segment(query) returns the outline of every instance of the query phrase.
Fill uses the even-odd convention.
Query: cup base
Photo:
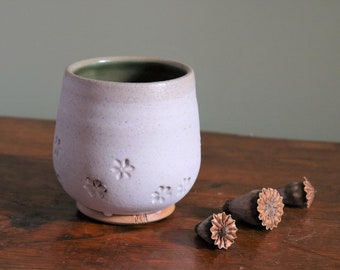
[[[78,202],[77,203],[77,207],[80,212],[87,216],[91,218],[105,223],[122,225],[137,224],[144,224],[161,220],[169,216],[174,212],[175,208],[174,204],[168,207],[156,212],[145,213],[141,214],[131,215],[110,215],[94,210],[88,208]]]

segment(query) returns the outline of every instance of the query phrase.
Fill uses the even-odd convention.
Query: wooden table
[[[54,127],[53,121],[1,117],[0,125],[0,269],[219,269],[340,269],[340,144],[248,137],[202,132],[202,165],[198,179],[189,194],[177,204],[175,212],[165,220],[144,225],[128,226],[120,226],[104,224],[91,220],[78,212],[75,203],[61,188],[54,173],[51,156]],[[194,230],[196,224],[210,215],[218,212],[226,199],[233,198],[251,190],[266,187],[279,187],[294,181],[301,181],[303,176],[307,176],[318,192],[310,209],[283,208],[285,212],[279,227],[271,231],[260,230],[244,225],[239,226],[235,243],[226,251],[210,247],[197,236]]]

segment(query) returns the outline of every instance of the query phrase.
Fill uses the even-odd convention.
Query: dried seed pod
[[[223,212],[222,213],[214,214],[210,216],[203,221],[196,225],[195,230],[198,235],[204,240],[208,243],[212,245],[216,245],[220,249],[227,249],[233,244],[235,239],[237,238],[236,234],[237,228],[234,220],[231,216]]]
[[[295,207],[305,208],[305,207],[309,208],[311,205],[314,199],[316,192],[316,191],[309,181],[306,177],[304,177],[304,181],[300,182],[296,182],[290,183],[283,187],[277,189],[280,194],[283,198],[283,201],[285,205]]]
[[[277,190],[270,188],[263,188],[259,195],[259,199],[257,201],[258,207],[257,205],[257,210],[259,213],[259,218],[262,222],[262,226],[266,226],[266,230],[276,228],[279,222],[280,224],[281,220],[281,216],[283,215],[283,209],[284,205],[283,203],[283,199],[280,195]]]
[[[269,188],[264,188],[261,190],[254,190],[240,196],[234,199],[226,201],[226,202],[222,208],[224,212],[229,213],[237,220],[241,220],[252,225],[259,226],[263,226],[271,230],[276,227],[281,220],[281,216],[283,215],[283,208],[284,206],[282,198],[276,189]]]
[[[261,223],[258,217],[259,214],[256,208],[257,208],[257,200],[259,197],[260,190],[253,190],[249,192],[239,196],[231,200],[227,200],[223,206],[222,209],[225,213],[230,214],[231,214],[233,218],[237,221],[237,220],[241,220],[248,223],[252,225],[261,225]]]

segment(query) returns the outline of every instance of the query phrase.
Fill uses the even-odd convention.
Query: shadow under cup
[[[173,212],[176,204],[189,192],[196,180],[199,171],[201,158],[200,132],[194,73],[191,67],[175,61],[141,57],[107,57],[83,60],[70,65],[65,72],[56,123],[53,150],[53,162],[58,180],[66,192],[76,201],[78,209],[84,214],[94,219],[113,224],[134,224],[147,223],[165,218]]]

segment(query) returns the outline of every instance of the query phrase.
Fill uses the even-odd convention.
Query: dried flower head
[[[314,188],[306,177],[304,177],[303,186],[304,184],[304,190],[306,194],[307,206],[307,208],[309,208],[314,200],[315,194],[316,193]]]
[[[218,246],[219,249],[223,249],[221,248],[227,249],[234,243],[234,239],[237,238],[236,234],[237,228],[235,224],[235,220],[232,218],[230,214],[227,215],[223,212],[218,214],[213,214],[213,219],[212,217],[211,223],[212,225],[210,229],[211,233],[211,239],[215,240],[214,244]]]
[[[268,188],[263,188],[261,192],[259,193],[259,197],[257,201],[257,210],[259,214],[258,218],[262,221],[262,225],[266,227],[266,230],[276,228],[278,224],[281,220],[281,216],[283,215],[283,208],[284,206],[282,197],[276,189]]]

